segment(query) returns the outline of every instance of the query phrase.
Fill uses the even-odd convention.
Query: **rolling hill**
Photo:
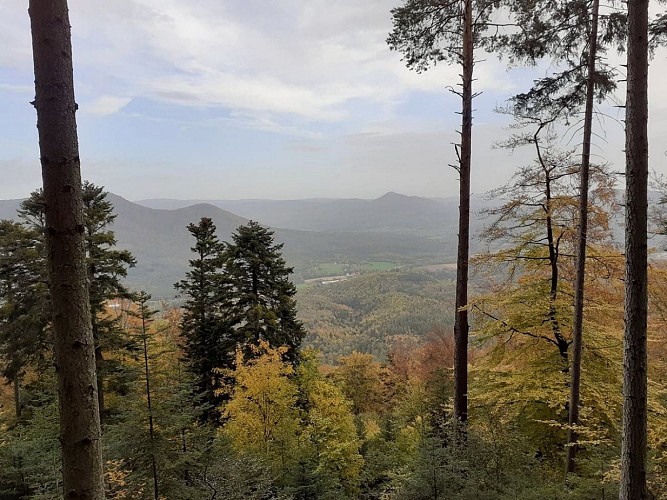
[[[259,211],[250,215],[260,223],[274,227],[276,241],[284,243],[283,251],[289,265],[295,268],[295,282],[301,281],[306,271],[323,262],[344,262],[387,261],[399,264],[410,264],[452,260],[456,249],[455,229],[441,222],[440,230],[427,229],[430,223],[432,229],[438,214],[437,203],[427,199],[408,197],[391,193],[377,200],[338,200],[293,202],[292,213],[301,205],[301,212],[307,212],[300,203],[324,203],[319,207],[324,222],[313,231],[314,224],[307,226],[306,222],[312,215],[304,216],[300,227],[312,227],[311,230],[295,229],[297,222],[289,223],[284,211],[281,219],[293,227],[281,228],[276,223],[277,217],[270,217],[272,210],[267,208],[262,219]],[[203,217],[211,217],[217,226],[219,238],[227,241],[234,229],[247,222],[247,218],[208,203],[200,203],[173,209],[156,209],[134,203],[114,194],[109,194],[108,199],[113,203],[117,217],[113,226],[120,247],[131,251],[138,261],[137,266],[130,270],[127,282],[132,288],[146,290],[156,298],[174,298],[173,283],[183,278],[187,269],[192,241],[186,225]],[[0,218],[15,218],[20,199],[0,201]],[[413,218],[423,221],[415,225],[419,231],[409,229],[409,215],[400,219],[399,214],[410,211]]]
[[[341,232],[400,232],[450,238],[457,225],[458,215],[458,199],[454,198],[431,199],[414,196],[407,196],[392,192],[373,200],[351,199],[262,200],[175,200],[167,199],[141,200],[136,203],[153,208],[169,208],[174,209],[197,203],[205,202],[254,220],[258,220],[270,226],[308,231]],[[483,199],[475,197],[473,202],[477,209],[485,203]]]

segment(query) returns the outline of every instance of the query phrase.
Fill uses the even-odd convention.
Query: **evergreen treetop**
[[[295,287],[288,278],[293,269],[288,267],[281,255],[283,245],[274,243],[273,232],[251,220],[247,225],[239,227],[224,252],[224,263],[226,275],[229,282],[229,306],[225,314],[233,327],[235,339],[244,344],[255,344],[261,340],[266,341],[272,347],[287,346],[286,358],[292,361],[296,360],[300,346],[305,334],[302,324],[296,317]]]

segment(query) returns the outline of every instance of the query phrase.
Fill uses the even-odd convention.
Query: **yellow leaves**
[[[223,414],[228,420],[222,432],[231,439],[233,446],[239,451],[245,451],[258,454],[272,460],[278,460],[283,452],[296,444],[299,419],[299,413],[295,406],[297,399],[298,389],[295,383],[290,377],[294,372],[293,367],[282,359],[287,347],[271,348],[267,342],[260,341],[259,345],[251,347],[256,357],[246,362],[241,352],[237,351],[236,370],[231,374],[235,381],[231,398],[223,409]]]
[[[382,390],[380,378],[381,372],[380,366],[370,354],[363,354],[355,351],[348,356],[342,357],[339,359],[340,365],[337,370],[336,376],[341,382],[345,395],[352,401],[354,414],[359,414],[375,410],[381,403],[381,394]]]
[[[370,415],[362,416],[362,426],[364,439],[368,440],[372,439],[380,434],[381,429],[376,418]]]
[[[108,460],[105,465],[106,498],[112,500],[139,500],[144,498],[144,492],[143,488],[131,488],[127,480],[131,472],[126,466],[123,460]]]
[[[238,452],[267,460],[279,477],[288,477],[300,464],[314,463],[314,473],[327,478],[336,478],[349,494],[356,490],[363,460],[359,452],[360,444],[351,408],[352,404],[338,387],[329,381],[319,372],[317,360],[313,353],[305,352],[296,373],[291,365],[283,361],[286,348],[271,348],[265,341],[252,347],[254,358],[246,362],[241,352],[237,353],[236,369],[228,374],[234,379],[230,400],[223,408],[223,415],[228,419],[221,430]]]
[[[306,395],[309,405],[309,409],[306,416],[307,424],[303,434],[308,437],[309,444],[314,446],[318,470],[327,475],[337,477],[348,491],[352,492],[356,487],[363,463],[363,459],[359,452],[361,444],[358,438],[350,403],[343,395],[340,389],[323,378],[319,378],[307,386]]]

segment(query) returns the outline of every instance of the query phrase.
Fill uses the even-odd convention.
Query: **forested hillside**
[[[432,331],[450,331],[453,324],[453,309],[454,277],[452,272],[429,273],[424,270],[400,270],[366,274],[338,283],[308,285],[300,288],[297,297],[299,316],[308,332],[305,344],[318,350],[325,361],[332,363],[342,355],[348,355],[355,351],[372,354],[379,360],[385,359],[388,351],[397,342],[407,341],[418,344]]]
[[[391,491],[412,498],[413,492],[456,491],[459,498],[561,498],[557,469],[565,433],[566,385],[563,354],[553,322],[545,324],[542,311],[557,306],[562,333],[568,346],[568,292],[572,278],[572,259],[567,250],[576,237],[569,222],[577,205],[567,194],[567,181],[551,185],[559,201],[553,212],[563,255],[558,264],[563,298],[551,306],[542,284],[550,267],[536,225],[526,233],[525,222],[540,215],[528,204],[509,203],[492,210],[487,217],[500,217],[481,234],[497,250],[479,254],[474,260],[473,339],[470,363],[473,386],[470,397],[475,429],[465,450],[440,447],[455,436],[447,421],[452,387],[454,270],[451,265],[400,266],[387,262],[320,265],[318,274],[342,274],[334,279],[317,279],[299,286],[295,304],[306,335],[296,343],[301,361],[290,361],[282,341],[271,341],[234,354],[234,342],[219,344],[228,352],[215,361],[210,337],[204,337],[205,349],[195,348],[186,328],[226,338],[217,325],[236,336],[228,321],[234,300],[221,298],[214,288],[227,282],[234,252],[216,237],[207,244],[201,267],[191,251],[189,273],[200,272],[210,291],[198,292],[199,274],[190,274],[190,284],[180,290],[187,299],[184,309],[139,296],[128,298],[123,290],[107,289],[106,311],[98,311],[98,324],[104,325],[104,425],[108,492],[113,499],[130,493],[141,499],[153,480],[168,498],[201,498],[220,489],[238,492],[238,498],[275,491],[295,497],[372,498]],[[598,202],[592,221],[591,259],[587,329],[590,345],[585,358],[584,408],[586,448],[580,463],[584,472],[574,491],[579,499],[614,494],[617,482],[613,456],[618,452],[620,399],[621,255],[615,249],[609,217],[617,203],[613,189],[605,181],[593,192]],[[6,493],[43,491],[47,499],[58,492],[57,437],[53,432],[56,415],[48,346],[50,331],[43,323],[22,323],[43,332],[41,348],[29,356],[13,351],[21,378],[10,378],[19,392],[2,392],[2,417],[6,426],[0,482]],[[665,420],[661,331],[664,271],[657,261],[653,268],[651,336],[653,427],[653,491],[662,492],[661,430]],[[220,375],[208,404],[191,400],[197,377],[191,370],[203,360]],[[199,224],[189,223],[190,246],[198,246],[220,231],[204,217]],[[266,306],[245,309],[254,319],[266,333],[276,322]],[[203,300],[210,318],[200,323],[195,300]],[[257,409],[250,402],[270,394],[268,405]],[[468,463],[466,478],[457,476],[460,462]],[[9,314],[6,325],[24,321]],[[266,411],[282,416],[262,421]],[[196,423],[213,418],[213,428]],[[198,215],[196,206],[180,215]],[[521,452],[508,455],[506,446]]]

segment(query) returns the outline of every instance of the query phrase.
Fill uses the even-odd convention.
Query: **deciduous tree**
[[[285,476],[298,458],[294,453],[298,449],[299,411],[296,406],[298,391],[297,385],[292,378],[295,369],[283,359],[288,347],[273,348],[265,341],[261,341],[258,345],[249,346],[253,354],[252,358],[246,361],[241,350],[237,351],[236,367],[231,374],[233,378],[232,392],[229,401],[224,407],[224,414],[227,420],[222,432],[231,439],[235,449],[265,459],[271,464],[278,476]]]

